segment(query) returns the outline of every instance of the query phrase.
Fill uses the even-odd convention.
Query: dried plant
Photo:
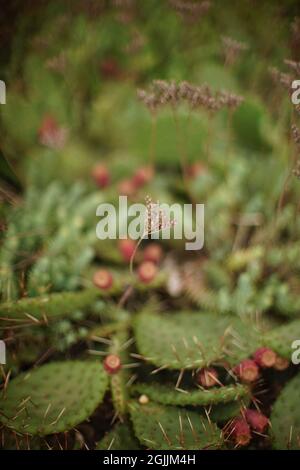
[[[145,218],[144,229],[143,233],[135,247],[130,259],[130,272],[133,273],[133,262],[137,251],[140,245],[144,239],[154,234],[174,226],[177,221],[169,219],[163,211],[158,200],[155,204],[150,196],[146,196],[145,200],[146,202],[146,211]]]
[[[221,38],[222,42],[223,52],[225,60],[225,64],[228,65],[233,65],[237,60],[242,52],[247,50],[248,49],[248,45],[244,42],[240,42],[236,40],[226,36],[222,36]]]
[[[190,22],[194,22],[200,19],[204,15],[208,12],[211,7],[212,3],[211,1],[203,1],[201,2],[197,1],[173,0],[169,0],[169,5],[186,21]]]
[[[197,109],[201,108],[210,111],[216,111],[226,107],[232,109],[234,109],[242,103],[243,97],[236,95],[225,90],[214,92],[208,84],[203,84],[199,86],[190,83],[186,81],[181,82],[177,84],[174,80],[169,82],[164,80],[154,80],[150,86],[149,91],[143,90],[138,90],[138,97],[152,112],[160,107],[170,104],[174,109],[183,102],[187,103],[191,109]]]

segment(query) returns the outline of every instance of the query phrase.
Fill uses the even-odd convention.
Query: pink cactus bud
[[[139,266],[138,271],[138,276],[140,280],[144,283],[150,283],[155,277],[157,273],[157,267],[153,262],[149,261],[145,261]]]
[[[199,162],[196,162],[192,164],[187,168],[187,176],[192,179],[194,179],[206,173],[207,173],[207,168],[203,163]]]
[[[129,239],[120,240],[119,245],[119,249],[124,260],[124,261],[129,262],[134,252],[136,247],[136,243],[133,240]]]
[[[98,164],[93,168],[92,172],[92,176],[97,186],[101,188],[104,188],[108,186],[110,182],[110,175],[108,170],[106,166],[101,164]]]
[[[153,173],[153,169],[150,165],[146,167],[142,167],[138,169],[135,173],[133,177],[133,183],[136,189],[137,189],[143,186],[152,180],[154,172]]]
[[[251,409],[247,409],[245,412],[245,418],[251,428],[256,431],[260,433],[264,432],[268,426],[269,422],[268,418],[264,415],[256,410]]]
[[[99,288],[105,290],[111,288],[113,283],[113,278],[110,272],[104,269],[103,270],[99,270],[94,274],[93,279],[94,285]]]
[[[268,368],[273,367],[276,361],[276,353],[272,350],[270,348],[264,347],[260,347],[262,348],[257,349],[253,356],[254,361],[255,361],[258,366],[264,368]]]
[[[290,363],[288,360],[288,359],[278,356],[277,355],[276,360],[274,365],[274,369],[281,371],[285,370],[289,367]]]
[[[246,420],[242,417],[237,417],[232,420],[232,421],[228,427],[227,425],[226,431],[226,435],[228,435],[228,438],[234,441],[236,445],[241,446],[245,446],[250,443],[251,437],[251,433],[250,428]]]
[[[218,372],[213,368],[204,368],[199,371],[199,372],[197,376],[197,382],[202,386],[206,388],[209,388],[214,386],[218,384]]]
[[[259,370],[257,365],[254,361],[250,359],[245,359],[247,360],[244,360],[233,369],[233,371],[242,381],[247,382],[253,382],[258,379],[259,374]]]
[[[145,249],[143,255],[145,261],[151,261],[154,263],[158,264],[160,261],[162,257],[163,253],[163,251],[161,247],[158,243],[150,243]]]
[[[109,354],[105,359],[103,365],[105,370],[110,374],[114,374],[118,372],[121,368],[121,361],[119,356],[115,354]]]
[[[120,182],[118,188],[120,196],[121,195],[127,196],[131,196],[135,193],[136,189],[136,188],[132,180],[128,179],[126,179]]]
[[[67,130],[59,126],[59,125],[55,118],[51,114],[46,114],[43,119],[40,127],[38,133],[39,142],[44,145],[50,148],[56,149],[60,149],[64,146],[67,136]]]

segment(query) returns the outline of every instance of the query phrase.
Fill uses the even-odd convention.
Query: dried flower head
[[[217,111],[223,107],[227,107],[234,110],[243,101],[242,97],[224,90],[217,92],[213,92],[209,85],[205,83],[199,86],[190,83],[186,81],[181,82],[177,84],[174,80],[170,81],[162,80],[154,80],[149,87],[149,91],[143,90],[138,90],[138,97],[148,108],[151,112],[155,112],[159,108],[170,104],[174,108],[175,108],[184,101],[189,105],[191,109],[197,109],[201,108],[210,111]]]
[[[279,84],[290,91],[291,91],[291,84],[293,80],[293,78],[290,74],[281,72],[275,67],[270,67],[269,70],[271,76],[274,82]]]
[[[299,145],[300,145],[300,132],[297,126],[293,124],[291,128],[292,134],[293,139],[296,144]]]
[[[240,55],[242,51],[244,51],[248,49],[248,47],[246,43],[240,42],[236,40],[226,36],[222,36],[221,38],[222,42],[223,50],[224,55],[226,64],[230,65],[234,64]]]
[[[207,13],[211,6],[211,1],[206,1],[198,2],[200,1],[177,0],[169,0],[169,4],[184,20],[189,21],[193,20],[193,22],[197,20],[205,14]]]
[[[146,199],[146,206],[145,229],[145,236],[148,235],[159,232],[166,229],[170,228],[175,225],[176,221],[172,220],[166,216],[165,212],[161,209],[159,201],[153,203],[150,196],[146,196],[145,201]]]

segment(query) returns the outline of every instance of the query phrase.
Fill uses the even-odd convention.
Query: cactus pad
[[[273,407],[270,419],[272,427],[272,433],[274,440],[274,448],[279,449],[289,449],[300,450],[300,416],[299,401],[300,379],[300,374],[299,374],[291,380],[284,388],[277,399]]]
[[[290,360],[293,350],[291,346],[294,341],[300,338],[300,320],[295,320],[279,327],[275,328],[269,332],[265,336],[265,345],[274,350],[280,356]]]
[[[130,412],[135,433],[142,445],[146,446],[147,448],[159,450],[187,450],[210,449],[221,447],[222,442],[221,435],[216,425],[197,413],[188,410],[170,406],[164,406],[153,403],[145,405],[140,405],[133,401],[130,405]]]
[[[171,369],[188,369],[207,366],[212,363],[225,359],[227,363],[234,364],[248,356],[260,346],[260,336],[251,325],[245,324],[238,318],[234,317],[209,313],[195,313],[187,312],[174,314],[163,317],[146,313],[142,314],[136,319],[135,328],[137,347],[146,360],[159,367],[165,367]]]
[[[150,399],[162,404],[168,405],[185,406],[205,406],[220,403],[227,403],[244,397],[248,395],[249,391],[247,387],[241,384],[224,386],[225,387],[216,387],[209,390],[202,390],[198,389],[190,391],[187,393],[182,392],[170,387],[165,386],[158,384],[139,384],[134,387],[135,391],[141,394],[146,394]]]
[[[29,372],[23,373],[18,376],[9,383],[5,396],[0,401],[0,421],[9,428],[22,434],[39,435],[44,435],[66,431],[88,418],[102,401],[108,384],[107,376],[99,362],[71,361],[55,362],[40,367]]]
[[[139,446],[138,443],[133,435],[131,430],[128,425],[124,424],[117,424],[112,431],[106,434],[102,440],[98,444],[96,448],[98,450],[138,450]]]

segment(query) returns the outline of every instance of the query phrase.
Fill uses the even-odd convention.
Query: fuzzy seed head
[[[93,281],[95,286],[101,289],[105,290],[111,288],[113,283],[113,278],[110,272],[104,269],[103,270],[99,270],[94,274]]]
[[[260,348],[254,353],[253,358],[256,364],[260,367],[264,368],[268,368],[273,367],[276,361],[276,353],[272,350],[271,349],[266,347],[261,347],[263,348]]]
[[[121,361],[119,356],[115,354],[109,354],[105,359],[103,365],[105,370],[110,374],[114,374],[118,372],[121,368]]]

